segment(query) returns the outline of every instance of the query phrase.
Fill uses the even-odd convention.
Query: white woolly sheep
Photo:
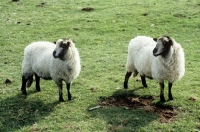
[[[138,72],[139,73],[141,77],[142,85],[147,88],[145,77],[152,79],[155,79],[160,85],[160,101],[163,102],[165,101],[164,94],[164,80],[168,80],[168,96],[169,100],[173,100],[172,94],[171,92],[172,84],[176,81],[183,77],[183,76],[185,72],[185,64],[184,53],[182,48],[180,44],[179,44],[172,38],[168,36],[163,36],[157,39],[155,39],[145,36],[138,36],[131,40],[128,47],[128,54],[126,66],[127,72],[125,76],[124,87],[126,90],[128,87],[128,80],[129,78],[132,74],[133,72],[133,77],[137,76]]]
[[[37,91],[40,91],[40,78],[47,79],[53,79],[57,85],[58,86],[59,94],[59,101],[64,101],[63,97],[62,96],[62,82],[63,80],[66,84],[67,89],[68,93],[68,100],[72,99],[70,91],[70,87],[71,83],[79,74],[81,69],[79,53],[75,46],[75,45],[71,39],[65,38],[63,39],[59,39],[56,43],[56,44],[49,42],[44,41],[38,42],[34,42],[26,47],[24,51],[24,58],[22,64],[22,85],[21,90],[24,95],[27,95],[26,88],[30,86],[33,81],[33,75],[35,75],[36,84],[35,86]]]

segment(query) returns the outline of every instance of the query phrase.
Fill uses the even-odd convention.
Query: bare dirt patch
[[[154,112],[159,114],[160,116],[159,122],[162,123],[167,123],[171,122],[175,120],[178,114],[178,113],[173,107],[169,106],[165,106],[161,104],[153,104],[151,103],[155,98],[151,96],[152,97],[124,97],[118,96],[120,97],[110,96],[112,97],[104,98],[102,99],[101,104],[103,106],[125,106],[126,109],[143,109],[147,112]]]

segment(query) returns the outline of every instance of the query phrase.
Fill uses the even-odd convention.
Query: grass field
[[[194,131],[200,131],[200,85],[199,81],[200,65],[200,8],[200,1],[196,0],[143,0],[139,1],[128,0],[124,1],[120,0],[36,0],[32,1],[24,0],[20,0],[16,2],[5,0],[1,0],[0,5],[0,51],[0,132],[41,131],[64,131],[77,131],[81,132],[98,131],[145,131],[154,132],[179,131],[183,132]],[[111,96],[128,96],[145,97],[152,96],[156,98],[150,103],[155,104],[159,103],[159,84],[152,80],[147,80],[148,88],[141,88],[142,84],[134,79],[130,77],[128,90],[123,89],[124,76],[126,72],[125,66],[127,54],[127,49],[130,39],[138,35],[144,35],[154,37],[158,37],[162,35],[169,35],[184,47],[186,72],[184,77],[179,81],[174,83],[172,91],[175,100],[166,102],[160,105],[173,107],[178,113],[176,119],[167,123],[161,123],[159,114],[154,112],[143,109],[126,109],[125,106],[108,106],[90,111],[87,110],[100,104],[102,98],[107,98]],[[67,90],[63,88],[65,102],[58,103],[58,90],[56,84],[52,81],[41,80],[41,92],[35,92],[34,84],[27,90],[28,94],[27,99],[22,95],[20,90],[21,86],[21,65],[23,57],[23,51],[26,46],[32,42],[44,40],[53,42],[62,37],[68,37],[75,41],[76,46],[80,53],[82,70],[79,76],[73,83],[71,87],[71,91],[74,101],[67,101]],[[88,11],[81,10],[88,7],[94,8]],[[6,79],[10,79],[11,83],[5,83]],[[165,89],[165,97],[167,97],[167,89]]]

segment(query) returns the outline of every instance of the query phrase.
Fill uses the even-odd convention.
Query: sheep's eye
[[[64,48],[68,47],[67,46],[67,45],[62,43],[61,47]]]
[[[66,48],[66,44],[62,42],[60,43],[60,47],[65,48]]]
[[[167,42],[163,41],[163,45],[166,46]]]

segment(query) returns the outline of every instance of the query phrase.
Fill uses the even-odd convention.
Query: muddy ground
[[[166,106],[162,104],[152,104],[152,101],[156,98],[154,97],[123,97],[119,96],[119,97],[112,96],[107,98],[102,99],[101,103],[100,105],[105,107],[106,106],[123,106],[127,109],[143,109],[147,112],[154,112],[160,115],[159,123],[167,123],[171,122],[175,120],[178,114],[178,111],[174,108],[170,106]]]

